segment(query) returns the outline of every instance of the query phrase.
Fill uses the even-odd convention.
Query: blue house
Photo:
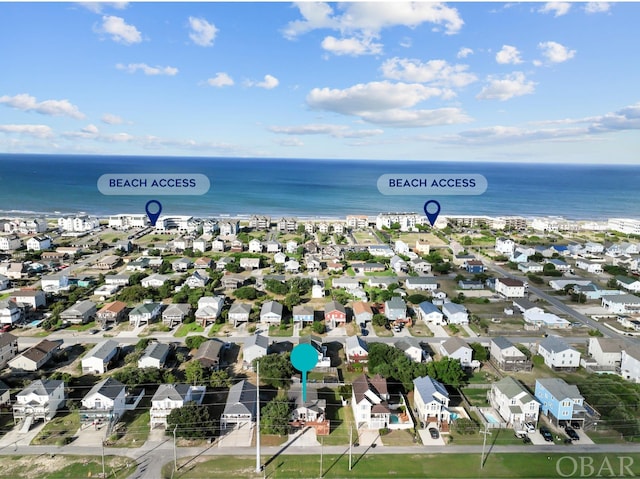
[[[484,273],[485,269],[485,267],[482,261],[473,259],[474,260],[467,260],[465,266],[466,271],[471,274],[479,274]]]
[[[557,378],[544,378],[536,380],[535,392],[535,396],[541,404],[541,412],[549,418],[554,424],[558,425],[558,421],[576,421],[583,423],[587,412],[584,406],[584,399],[576,386],[567,384],[564,380]]]

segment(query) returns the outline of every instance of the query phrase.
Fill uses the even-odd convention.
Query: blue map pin
[[[291,353],[290,359],[293,366],[302,373],[302,386],[303,402],[306,402],[307,372],[313,369],[316,365],[318,361],[318,353],[315,348],[309,344],[299,344],[298,346],[294,347]]]
[[[433,227],[437,219],[440,212],[440,203],[435,200],[430,200],[425,203],[424,207],[424,211],[432,227]],[[429,212],[429,206],[434,206],[431,209],[436,211]]]
[[[156,200],[151,200],[146,203],[145,210],[148,217],[150,221],[152,226],[155,227],[157,221],[162,211],[162,206],[160,202]],[[155,212],[150,211],[150,206],[153,205],[157,206],[157,211]]]

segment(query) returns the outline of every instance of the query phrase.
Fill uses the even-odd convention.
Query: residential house
[[[426,360],[427,356],[424,350],[420,345],[418,340],[412,337],[406,337],[394,343],[395,347],[400,350],[413,362],[420,363]]]
[[[160,369],[164,367],[171,349],[169,344],[157,342],[150,342],[147,346],[143,354],[138,361],[138,368],[144,368],[151,367]]]
[[[49,249],[52,247],[52,242],[50,237],[46,236],[36,236],[29,238],[26,242],[27,251],[41,251]]]
[[[517,264],[518,270],[526,274],[533,274],[542,273],[544,268],[542,264],[536,262],[530,261],[525,262]]]
[[[196,259],[194,262],[194,266],[196,270],[203,270],[208,269],[213,267],[213,260],[210,258],[204,257],[203,257]]]
[[[91,321],[95,316],[97,311],[96,304],[89,300],[84,300],[76,303],[62,312],[60,315],[61,319],[71,324],[85,324]]]
[[[97,423],[105,421],[115,423],[122,415],[126,409],[126,389],[125,385],[109,376],[95,385],[84,397],[81,401],[80,417],[82,423]]]
[[[384,302],[385,314],[389,321],[394,321],[407,318],[407,309],[405,301],[401,297],[394,296],[389,300]]]
[[[561,318],[555,314],[549,313],[538,307],[534,307],[526,310],[523,314],[524,321],[528,323],[539,327],[543,326],[551,328],[557,328],[566,329],[572,325],[568,320]]]
[[[283,317],[283,305],[276,301],[268,301],[262,304],[260,316],[260,322],[264,324],[277,325],[281,324]]]
[[[450,324],[469,324],[468,310],[462,305],[457,303],[449,302],[444,302],[442,306],[442,311],[447,323]]]
[[[252,270],[259,269],[260,267],[261,262],[260,258],[240,258],[240,267],[246,270]]]
[[[635,383],[640,383],[640,348],[635,344],[630,346],[626,346],[622,351],[621,356],[620,375],[624,378]]]
[[[545,262],[554,266],[555,270],[560,272],[562,273],[566,273],[571,271],[571,266],[567,263],[566,262],[559,259],[551,258],[553,259],[547,259]]]
[[[602,296],[602,305],[609,313],[618,314],[627,314],[640,313],[640,297],[630,294],[621,294],[617,295],[608,295]]]
[[[40,290],[24,289],[20,289],[22,290],[15,291],[11,294],[10,298],[18,304],[18,306],[27,307],[34,310],[42,307],[46,306],[46,296],[44,292]]]
[[[318,356],[316,365],[314,369],[319,369],[331,367],[331,358],[327,354],[328,350],[327,346],[323,344],[321,337],[313,335],[308,335],[300,337],[299,344],[308,344],[312,346],[316,351]]]
[[[495,245],[495,249],[496,253],[509,257],[511,257],[515,250],[515,244],[512,239],[503,237],[498,237],[500,238],[496,238]]]
[[[559,369],[575,369],[579,367],[580,363],[580,352],[572,348],[560,338],[551,336],[541,341],[538,346],[538,352],[543,358],[546,365],[554,370]]]
[[[26,421],[23,430],[28,430],[29,426],[35,421],[41,420],[47,422],[55,416],[58,410],[66,404],[65,383],[61,380],[55,380],[47,379],[45,380],[36,380],[32,382],[25,388],[16,395],[16,399],[13,405],[13,415],[15,423]]]
[[[355,277],[345,277],[334,278],[332,281],[332,288],[340,288],[349,290],[350,289],[357,289],[360,285],[360,281]]]
[[[285,249],[288,254],[293,254],[297,252],[298,248],[298,244],[295,240],[290,240],[286,242]]]
[[[368,347],[367,343],[363,340],[361,336],[356,335],[352,336],[347,336],[345,343],[345,353],[348,363],[354,362],[359,363],[363,362],[367,362],[368,358]]]
[[[407,273],[409,271],[409,267],[407,262],[399,256],[395,255],[390,260],[390,268],[394,271],[399,274],[403,273]]]
[[[601,274],[603,271],[603,263],[582,258],[576,259],[576,268],[587,271],[587,272],[595,274]]]
[[[628,291],[635,293],[640,292],[640,281],[636,278],[632,278],[624,276],[616,276],[616,282],[619,286]]]
[[[472,367],[472,356],[473,350],[465,341],[457,337],[451,337],[440,344],[439,352],[442,356],[460,360],[461,365],[464,367]]]
[[[412,290],[429,291],[434,292],[439,286],[437,278],[433,277],[407,277],[405,280],[405,288]]]
[[[191,288],[204,288],[208,283],[210,278],[207,272],[202,270],[196,270],[191,275],[184,283]]]
[[[149,324],[155,320],[160,315],[162,308],[162,303],[146,302],[136,307],[129,312],[129,323],[134,325],[137,328],[143,323]]]
[[[224,240],[221,239],[221,238],[217,238],[212,241],[211,246],[212,251],[217,252],[224,252],[226,247]]]
[[[300,305],[294,306],[293,311],[293,320],[294,324],[299,324],[303,327],[305,324],[309,324],[313,323],[314,319],[314,311],[313,307],[309,305],[304,304]]]
[[[10,279],[19,280],[27,277],[29,273],[28,265],[22,262],[13,262],[9,263],[0,264],[0,272],[5,275]],[[43,283],[42,288],[45,289]],[[43,278],[43,280],[47,277]]]
[[[0,274],[0,291],[2,291],[10,288],[11,284],[11,282],[10,278],[4,275]]]
[[[484,273],[485,269],[485,266],[483,262],[479,260],[474,259],[472,260],[467,260],[464,265],[466,272],[472,274],[477,274]]]
[[[171,328],[177,324],[181,324],[184,320],[191,312],[191,305],[188,303],[176,303],[170,304],[162,311],[162,318],[163,324]]]
[[[244,285],[246,281],[245,277],[238,275],[227,273],[221,278],[221,284],[223,289],[235,290]]]
[[[448,391],[442,383],[428,376],[415,378],[413,381],[414,387],[414,406],[417,419],[423,424],[435,423],[438,428],[447,427],[450,420],[450,416],[449,403],[450,399]]]
[[[14,300],[0,300],[0,324],[14,324],[18,322],[22,319],[23,311]]]
[[[429,274],[432,269],[432,265],[428,262],[420,257],[410,259],[409,264],[410,269],[419,274]]]
[[[236,220],[237,221],[225,221],[220,223],[219,227],[221,236],[233,236],[237,234],[240,230],[240,222]]]
[[[8,363],[11,359],[15,358],[18,352],[18,338],[10,333],[2,333],[0,336],[0,369],[4,369],[4,368]]]
[[[198,301],[198,307],[195,313],[196,321],[200,323],[204,328],[209,323],[215,322],[215,321],[221,314],[225,298],[224,296],[203,296]]]
[[[274,254],[279,252],[282,250],[282,246],[280,242],[273,240],[271,240],[266,242],[266,252]]]
[[[126,274],[118,274],[114,275],[104,275],[105,284],[110,285],[121,286],[125,286],[129,285],[130,281],[130,276]]]
[[[492,384],[488,397],[490,405],[497,411],[507,424],[517,430],[522,430],[525,423],[529,422],[537,424],[540,407],[540,403],[528,392],[520,382],[509,376],[508,376]]]
[[[253,306],[249,303],[244,303],[236,302],[231,305],[229,310],[228,317],[229,322],[233,322],[235,328],[240,323],[245,323],[249,321],[250,315]]]
[[[485,282],[478,280],[468,280],[462,279],[458,281],[458,288],[462,290],[481,290],[485,289]]]
[[[301,265],[300,264],[297,260],[292,259],[288,260],[284,263],[285,270],[285,273],[294,274],[298,273],[300,270]]]
[[[220,366],[221,362],[221,358],[225,344],[221,341],[216,339],[212,339],[202,343],[196,352],[193,356],[193,359],[200,362],[204,369],[217,370]]]
[[[7,384],[0,380],[0,406],[2,406],[9,405],[10,401],[11,391],[11,389]]]
[[[83,374],[103,374],[110,369],[109,368],[112,362],[116,360],[119,352],[119,345],[117,341],[111,339],[107,339],[96,344],[81,360],[81,365]]]
[[[172,410],[182,407],[188,403],[202,404],[206,390],[206,386],[197,386],[185,384],[160,384],[158,388],[151,399],[150,418],[150,429],[158,427],[167,428],[167,418]]]
[[[587,352],[595,361],[599,367],[614,370],[619,367],[621,363],[622,353],[625,347],[624,341],[614,338],[593,337],[589,339]]]
[[[22,246],[22,241],[15,233],[10,235],[4,235],[0,236],[0,251],[12,251],[18,249]]]
[[[250,427],[255,420],[257,403],[257,390],[256,386],[246,380],[243,380],[230,387],[227,399],[221,418],[221,428],[223,431],[229,428],[234,428],[238,429]]]
[[[530,371],[532,368],[532,361],[518,348],[510,341],[503,337],[496,337],[491,340],[490,351],[490,358],[495,366],[504,371]]]
[[[101,324],[104,329],[108,323],[116,324],[125,319],[127,309],[127,304],[121,301],[113,301],[105,304],[101,309],[96,312],[96,321]]]
[[[295,380],[287,392],[288,398],[293,407],[290,418],[293,426],[306,427],[313,427],[317,435],[328,435],[330,431],[330,423],[326,416],[326,399],[319,399],[318,389],[311,385],[307,385],[306,390],[306,401],[303,396],[301,383]]]
[[[389,395],[386,379],[379,375],[369,378],[364,374],[354,379],[352,383],[352,398],[351,402],[355,421],[357,428],[364,427],[371,429],[379,429],[388,427],[391,413],[387,402],[390,396]]]
[[[347,320],[347,315],[345,307],[340,303],[336,301],[331,301],[326,303],[324,309],[325,322],[330,330],[345,325]]]
[[[444,324],[444,316],[442,312],[432,303],[428,301],[424,301],[418,305],[417,312],[419,317],[425,322],[431,322],[435,324],[440,325]]]
[[[525,284],[521,281],[516,279],[510,278],[497,278],[495,281],[495,291],[500,294],[501,294],[506,298],[524,298],[526,293],[526,289]]]
[[[108,255],[99,259],[96,264],[96,269],[107,270],[111,270],[116,268],[122,261],[120,257],[115,255]]]
[[[608,296],[624,294],[622,291],[615,289],[604,289],[599,285],[595,283],[590,282],[585,285],[576,284],[572,289],[572,293],[579,295],[583,295],[587,300],[602,300],[602,296]]]
[[[278,252],[274,254],[273,260],[275,264],[284,264],[287,260],[287,256],[285,253],[281,252]]]
[[[193,246],[192,244],[193,251],[195,251],[203,253],[207,251],[208,247],[208,242],[206,238],[204,237],[199,237],[193,241]]]
[[[243,352],[243,361],[248,368],[252,365],[254,360],[267,355],[269,344],[269,338],[259,334],[255,334],[247,337],[244,343]]]
[[[141,285],[146,288],[158,288],[164,285],[170,278],[169,276],[155,273],[141,280]]]
[[[355,320],[358,324],[364,327],[366,324],[371,322],[373,318],[373,312],[370,305],[368,303],[361,301],[357,301],[352,304],[352,308]]]
[[[557,378],[542,378],[536,380],[535,391],[535,396],[540,403],[541,413],[548,417],[556,426],[560,420],[567,421],[585,422],[586,410],[584,406],[584,399],[577,386],[567,384],[564,380]]]
[[[248,251],[251,253],[262,253],[263,251],[263,245],[261,241],[257,239],[253,238],[255,239],[250,240],[248,244]]]
[[[34,346],[28,349],[19,355],[8,361],[9,366],[14,370],[35,372],[40,369],[57,354],[59,353],[62,344],[62,340],[51,341],[46,339],[44,339]]]

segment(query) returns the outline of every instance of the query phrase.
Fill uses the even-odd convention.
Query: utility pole
[[[321,446],[320,465],[319,478],[322,479],[323,475],[323,439],[321,436]]]
[[[102,444],[102,478],[106,478],[105,464],[104,445],[104,439],[101,444]]]
[[[352,436],[353,431],[352,427],[350,427],[350,431],[349,448],[349,471],[353,470],[352,469],[352,447],[353,443]]]
[[[256,383],[257,384],[256,389],[256,468],[255,470],[258,474],[262,469],[261,463],[260,442],[260,389],[259,385],[260,381],[259,374],[259,360],[256,363],[256,372],[257,376]]]
[[[483,469],[484,464],[485,452],[486,441],[487,435],[491,435],[492,433],[488,431],[488,426],[489,425],[485,424],[485,430],[479,432],[484,435],[483,440],[483,446],[482,451],[480,468]]]
[[[174,427],[173,433],[174,445],[173,443],[174,455],[174,470],[176,473],[178,469],[177,466],[177,452],[176,441],[177,423]]]

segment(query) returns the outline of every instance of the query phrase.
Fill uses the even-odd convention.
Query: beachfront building
[[[98,218],[85,215],[62,217],[58,219],[58,228],[63,231],[68,232],[86,233],[98,228],[100,225]]]
[[[383,213],[376,216],[376,229],[381,230],[384,228],[389,228],[396,223],[400,225],[400,231],[414,231],[417,225],[424,225],[427,221],[425,214],[409,213]]]
[[[109,216],[108,221],[108,227],[120,230],[127,230],[131,228],[144,228],[149,224],[149,220],[147,214],[118,214]]]

